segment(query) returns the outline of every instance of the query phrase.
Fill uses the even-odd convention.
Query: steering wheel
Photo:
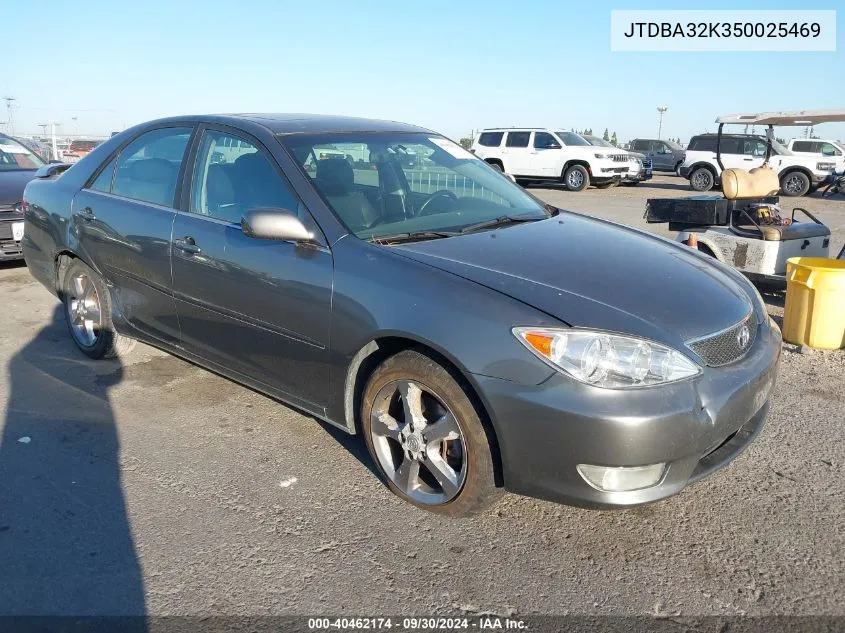
[[[439,198],[447,198],[456,201],[458,200],[457,196],[450,190],[438,190],[431,194],[422,204],[417,212],[417,216],[429,215],[426,211],[431,202]]]

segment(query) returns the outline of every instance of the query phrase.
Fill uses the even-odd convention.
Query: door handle
[[[174,240],[174,246],[179,249],[186,253],[191,254],[197,254],[201,252],[201,248],[196,245],[194,238],[187,236],[182,239],[178,239]]]
[[[78,218],[87,221],[92,221],[96,219],[96,217],[93,211],[90,207],[85,207],[75,214]]]
[[[747,161],[751,161],[755,159],[753,158],[745,158],[742,160]]]

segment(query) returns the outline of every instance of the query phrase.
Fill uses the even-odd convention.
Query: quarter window
[[[506,146],[509,147],[524,148],[528,147],[530,136],[530,132],[509,132],[507,137]]]
[[[257,146],[246,140],[218,131],[205,131],[196,162],[190,208],[191,212],[238,224],[246,211],[257,208],[275,208],[297,212],[297,203],[268,158]]]
[[[478,141],[480,145],[488,147],[500,147],[504,133],[502,132],[483,132],[479,137]]]
[[[89,188],[93,190],[108,193],[111,191],[112,181],[116,163],[117,163],[117,158],[113,158],[108,164],[91,184]]]
[[[813,143],[809,141],[795,141],[792,146],[792,150],[798,152],[813,152]]]
[[[156,129],[143,134],[130,144],[122,151],[118,160],[112,190],[112,194],[165,206],[173,206],[181,164],[193,130],[189,127]]]

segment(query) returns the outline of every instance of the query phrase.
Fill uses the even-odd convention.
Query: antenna
[[[17,99],[14,97],[9,96],[5,96],[1,98],[6,102],[7,116],[7,131],[10,136],[14,136],[14,131],[13,108],[14,103]]]

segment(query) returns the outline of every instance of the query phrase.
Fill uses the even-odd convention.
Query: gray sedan
[[[427,129],[391,122],[303,115],[240,115],[175,118],[146,123],[115,135],[61,175],[46,166],[26,189],[23,251],[31,273],[63,302],[69,333],[81,352],[94,359],[126,353],[140,339],[219,373],[363,438],[380,474],[393,492],[415,505],[447,516],[477,512],[504,490],[590,507],[624,507],[663,499],[730,462],[764,425],[782,340],[755,288],[737,273],[691,249],[631,229],[548,207],[451,141]]]

